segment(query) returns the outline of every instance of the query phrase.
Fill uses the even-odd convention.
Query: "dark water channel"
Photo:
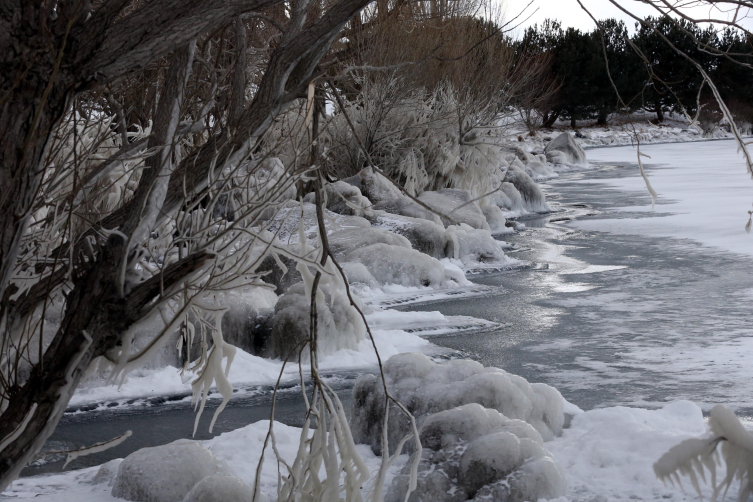
[[[473,281],[495,287],[496,294],[406,306],[403,310],[437,310],[446,315],[472,316],[500,322],[499,329],[431,337],[431,341],[488,365],[497,366],[530,380],[555,385],[569,401],[585,409],[616,405],[657,407],[670,400],[691,399],[706,409],[719,402],[734,406],[742,415],[753,416],[753,382],[744,381],[749,374],[750,307],[753,296],[753,260],[743,256],[718,252],[684,241],[581,231],[567,227],[568,218],[643,218],[647,213],[616,213],[609,208],[647,203],[648,195],[630,195],[599,185],[598,179],[637,175],[633,166],[625,165],[566,175],[543,186],[559,211],[543,218],[525,220],[528,229],[506,239],[518,248],[511,256],[535,263],[532,267],[497,274],[472,276]],[[195,416],[189,400],[181,396],[142,407],[66,414],[48,443],[47,449],[66,449],[108,439],[130,429],[134,437],[109,451],[76,460],[68,469],[99,464],[146,446],[152,446],[191,436]],[[213,436],[270,417],[271,388],[233,398],[216,423]],[[276,420],[291,425],[300,425],[302,405],[299,389],[289,388],[278,397]],[[208,439],[207,425],[220,400],[208,401],[196,439]],[[355,375],[338,378],[337,391],[347,405]],[[62,460],[26,468],[24,475],[60,471]],[[575,182],[586,178],[594,183]]]

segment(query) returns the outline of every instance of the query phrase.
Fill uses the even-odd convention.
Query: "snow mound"
[[[564,422],[564,400],[557,390],[544,384],[530,384],[523,378],[492,367],[486,368],[478,362],[467,360],[453,360],[437,364],[423,354],[406,353],[393,356],[384,365],[387,389],[415,416],[420,427],[429,415],[474,402],[486,408],[496,410],[508,418],[522,420],[528,423],[547,441],[561,434]],[[375,453],[381,454],[382,419],[384,412],[384,399],[381,378],[375,375],[363,375],[357,380],[353,390],[353,398],[351,428],[356,442],[370,445]],[[390,410],[390,451],[410,431],[409,421],[396,409]]]
[[[356,249],[346,255],[346,261],[360,263],[364,265],[379,284],[397,284],[408,287],[427,286],[435,288],[441,288],[446,286],[449,278],[446,277],[445,268],[437,259],[412,249],[382,243],[378,243]]]
[[[184,441],[156,447],[143,448],[127,456],[121,463],[111,492],[113,497],[139,502],[180,502],[197,483],[206,477],[217,474],[229,476],[234,475],[227,462],[219,458],[209,450],[194,442]]]
[[[184,498],[182,502],[250,502],[253,498],[253,490],[237,477],[217,474],[206,477],[197,483]],[[268,502],[268,500],[261,492],[257,498],[257,502]]]
[[[354,228],[341,230],[328,236],[328,242],[331,250],[338,258],[343,256],[353,250],[379,243],[411,249],[411,242],[405,237],[385,229],[370,227],[372,228]]]
[[[548,161],[557,164],[562,164],[584,166],[588,166],[588,164],[585,152],[582,148],[569,133],[565,132],[555,138],[546,145],[545,150],[546,156]]]
[[[378,210],[383,210],[389,213],[428,220],[441,225],[442,220],[440,216],[417,203],[407,196],[401,195],[400,197],[391,200],[385,201],[375,204],[374,208]]]
[[[325,356],[343,349],[358,350],[358,343],[365,337],[365,327],[361,318],[356,309],[350,304],[350,300],[338,284],[328,281],[327,276],[323,275],[319,285],[319,292],[317,296],[317,349],[320,356]],[[310,336],[310,315],[311,301],[306,292],[303,282],[294,285],[280,298],[275,306],[274,316],[271,320],[271,331],[268,338],[265,342],[263,352],[265,357],[285,359],[292,349]],[[309,350],[304,350],[302,359],[307,360]]]
[[[505,175],[505,182],[510,182],[521,196],[523,208],[527,211],[537,213],[550,212],[552,208],[547,204],[545,196],[536,182],[523,170],[512,164]]]
[[[489,225],[477,202],[473,201],[470,192],[466,190],[445,188],[438,191],[427,191],[420,194],[417,198],[442,215],[442,221],[446,227],[455,223],[464,223],[474,228],[481,229],[490,230]],[[451,221],[443,216],[451,217]]]
[[[433,221],[388,213],[383,211],[374,211],[372,222],[377,228],[383,228],[408,239],[413,249],[438,259],[447,257],[448,238],[444,226]]]
[[[467,404],[460,407],[436,413],[427,418],[419,434],[424,448],[418,471],[418,486],[408,500],[423,501],[448,501],[482,500],[515,502],[563,496],[566,488],[564,476],[558,464],[544,448],[542,438],[532,426],[522,421],[509,419],[495,410],[485,408],[478,404]],[[404,500],[408,482],[410,462],[394,481],[387,494],[386,502],[394,502]]]
[[[382,175],[373,171],[371,167],[366,167],[355,176],[343,181],[345,181],[358,187],[363,195],[375,204],[396,199],[402,196],[401,192],[392,182]]]

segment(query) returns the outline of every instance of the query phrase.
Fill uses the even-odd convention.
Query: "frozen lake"
[[[620,405],[654,409],[681,398],[694,401],[705,410],[718,403],[728,404],[744,416],[753,417],[753,381],[749,354],[753,353],[753,330],[749,318],[753,296],[753,237],[743,231],[753,196],[753,185],[731,141],[645,146],[647,171],[660,197],[655,211],[636,166],[634,150],[628,147],[588,150],[589,159],[598,166],[595,170],[565,174],[543,185],[559,213],[527,222],[529,229],[507,239],[519,249],[510,255],[534,263],[530,268],[492,275],[474,276],[470,280],[492,287],[487,295],[406,306],[403,310],[436,310],[448,315],[471,316],[501,323],[494,329],[431,336],[430,341],[463,356],[557,387],[567,399],[585,410]],[[178,395],[173,402],[155,398],[149,407],[92,411],[66,415],[49,443],[55,449],[107,439],[132,428],[134,436],[115,449],[75,461],[73,468],[98,464],[147,445],[151,446],[190,436],[195,416],[188,402]],[[257,394],[234,398],[216,423],[215,435],[269,417],[270,390],[261,389]],[[284,395],[276,419],[298,426],[300,401],[292,387]],[[356,375],[349,373],[338,378],[338,389],[345,398]],[[25,475],[59,470],[62,462],[26,470]],[[202,419],[208,423],[213,409],[211,400]],[[202,425],[197,436],[210,437]]]

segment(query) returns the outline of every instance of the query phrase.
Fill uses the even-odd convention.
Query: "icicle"
[[[657,194],[652,187],[650,183],[647,175],[645,171],[641,160],[641,156],[646,156],[644,157],[651,158],[647,155],[640,152],[640,145],[638,145],[637,151],[637,155],[640,173],[642,177],[651,196],[652,202],[652,212],[654,211],[655,205],[657,198]]]

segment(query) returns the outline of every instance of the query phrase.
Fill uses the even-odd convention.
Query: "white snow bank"
[[[499,412],[509,418],[523,420],[532,425],[546,441],[561,433],[564,420],[564,400],[557,390],[544,384],[530,384],[523,378],[492,367],[486,368],[478,362],[466,360],[453,360],[439,364],[420,354],[401,354],[389,359],[384,366],[387,389],[413,413],[419,426],[430,414],[471,403],[476,403]],[[351,427],[355,440],[360,443],[369,444],[376,453],[381,452],[382,420],[384,409],[384,401],[381,377],[374,375],[362,375],[354,385]],[[398,410],[390,411],[390,443],[391,450],[410,431],[409,422]]]
[[[744,230],[751,207],[751,179],[733,141],[714,141],[687,145],[675,144],[643,146],[641,152],[649,155],[650,159],[643,158],[643,163],[651,165],[659,164],[663,167],[646,167],[650,182],[659,195],[655,216],[645,218],[578,220],[567,224],[578,229],[601,231],[619,234],[631,234],[689,239],[705,245],[732,252],[753,255],[753,236]],[[585,184],[597,183],[620,190],[645,194],[645,202],[642,206],[618,208],[624,211],[651,213],[651,203],[643,180],[635,167],[635,176],[595,181],[579,181]],[[636,149],[632,147],[593,149],[589,155],[593,162],[636,162]]]

